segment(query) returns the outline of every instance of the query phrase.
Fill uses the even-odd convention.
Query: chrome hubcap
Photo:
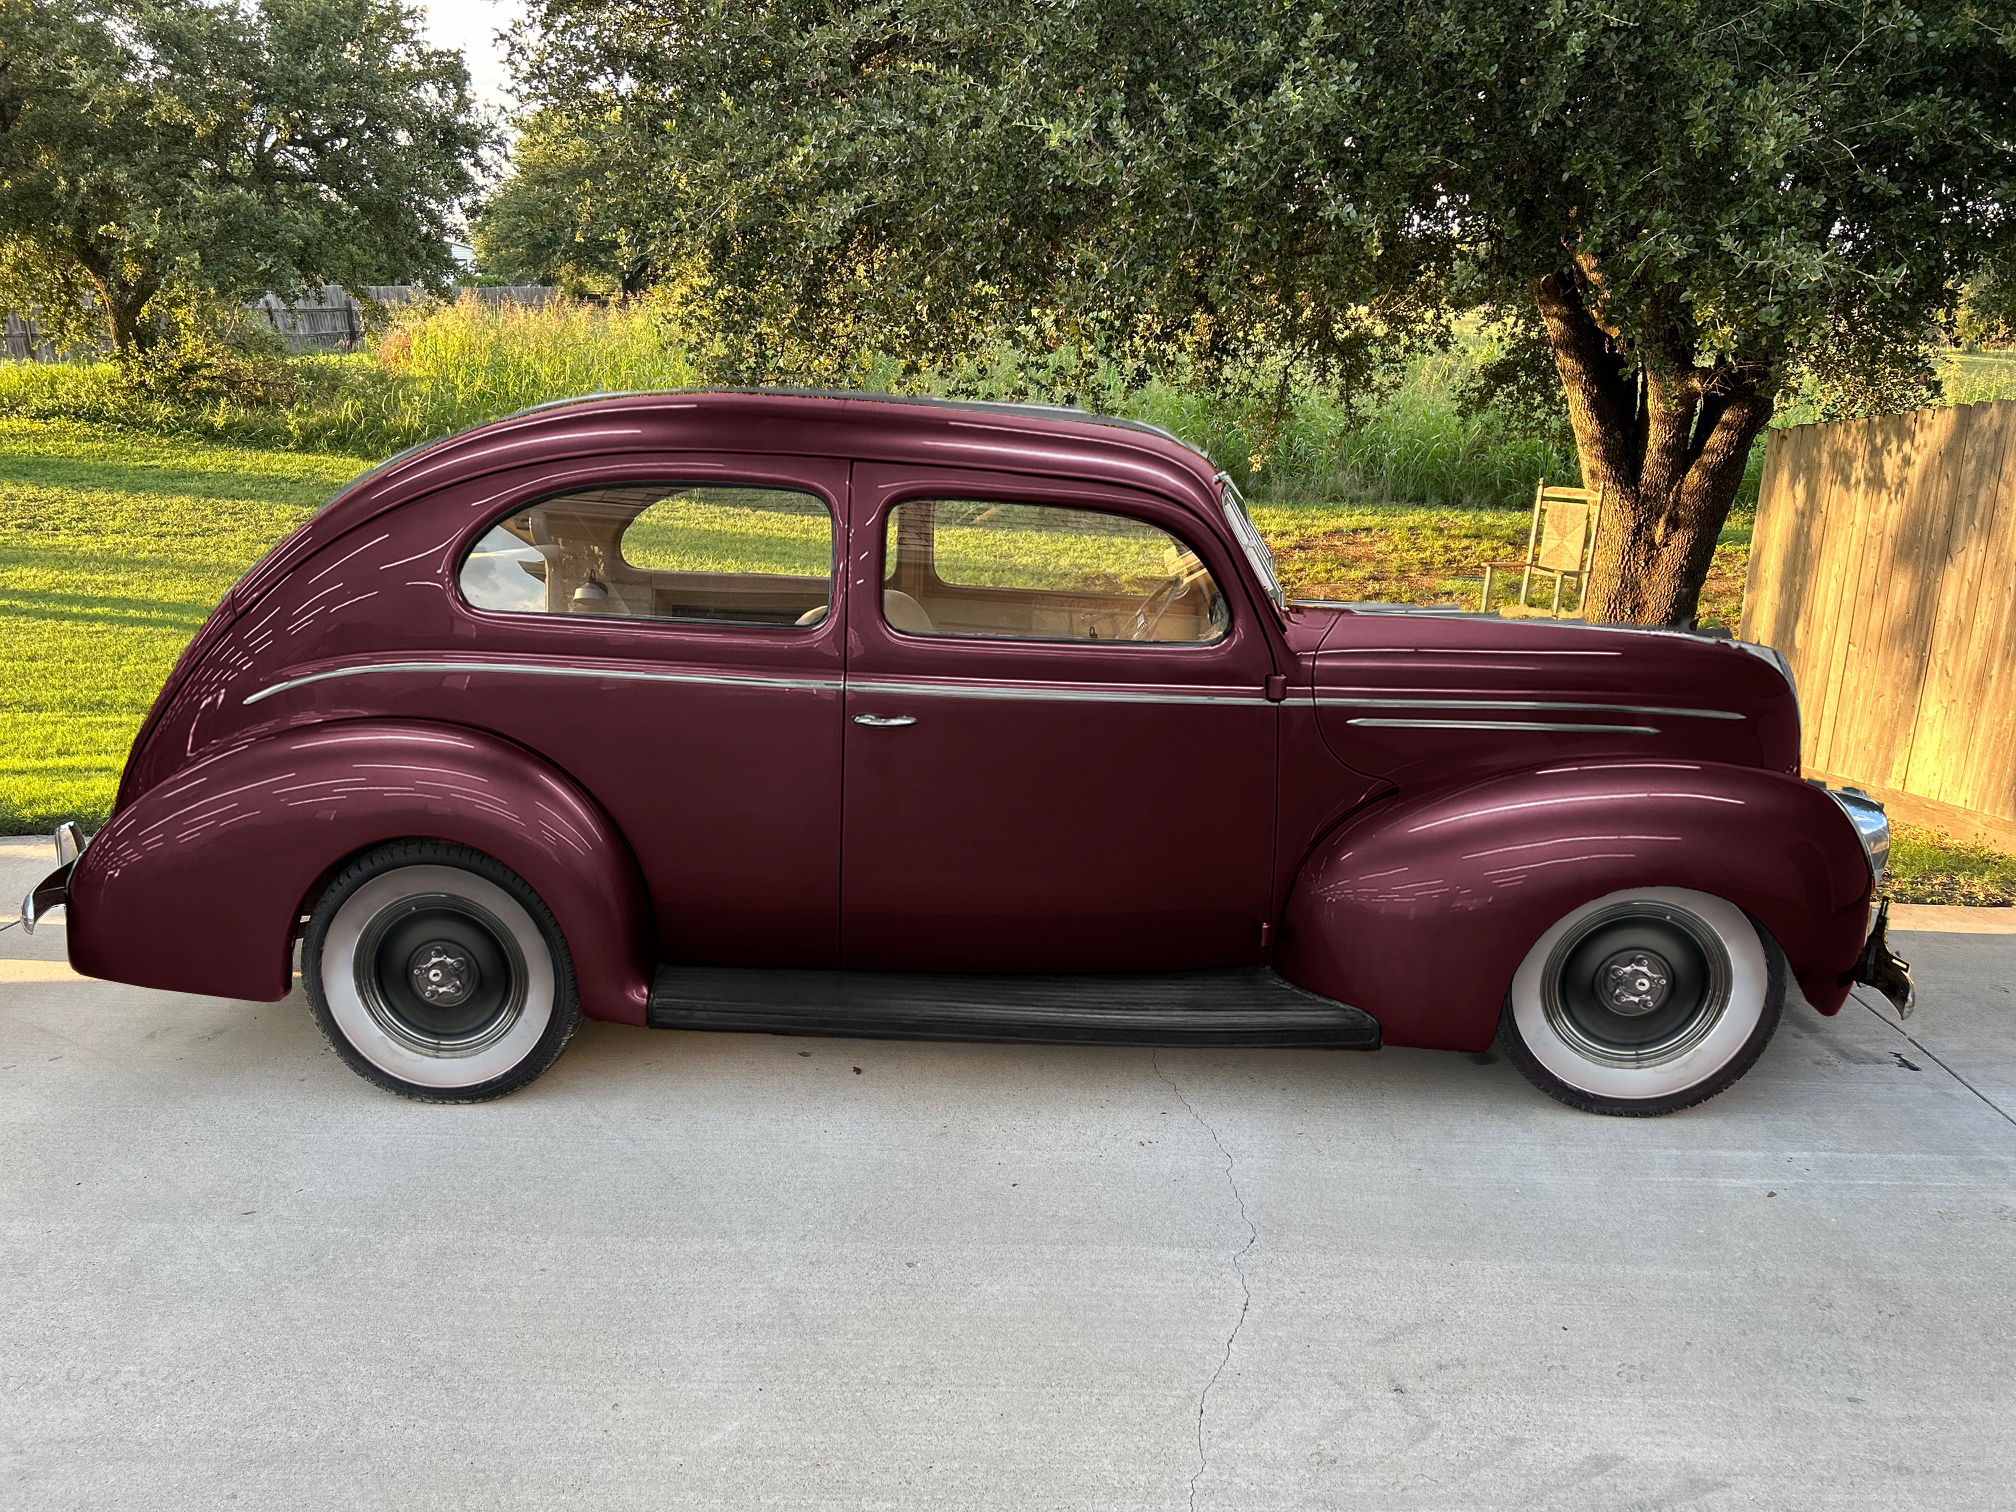
[[[1672,968],[1664,958],[1648,950],[1625,950],[1612,955],[1598,969],[1596,978],[1599,997],[1612,1012],[1628,1017],[1639,1017],[1656,1011],[1667,999],[1672,985]]]
[[[409,959],[408,972],[416,994],[432,1006],[448,1008],[457,1007],[468,1000],[480,982],[481,974],[470,952],[449,942],[436,940],[421,945]]]

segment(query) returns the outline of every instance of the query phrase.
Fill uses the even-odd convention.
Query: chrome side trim
[[[529,675],[725,686],[737,686],[825,691],[843,691],[842,679],[816,679],[645,671],[636,669],[563,667],[536,664],[463,661],[407,661],[338,668],[284,680],[253,692],[241,701],[246,706],[278,694],[322,681],[382,673],[513,673]]]
[[[1266,704],[1264,689],[1226,690],[1209,693],[1153,692],[1128,688],[956,685],[870,679],[849,679],[847,685],[850,691],[992,700],[1179,705]]]
[[[1347,721],[1349,725],[1366,727],[1453,730],[1483,730],[1540,732],[1610,733],[1652,735],[1660,733],[1655,726],[1586,723],[1374,718],[1354,718]]]
[[[1319,696],[1314,700],[1319,706],[1365,708],[1562,711],[1617,713],[1728,720],[1742,720],[1748,716],[1733,711],[1601,703],[1546,701],[1521,701],[1494,699],[1396,699]]]
[[[1500,619],[1499,614],[1465,610],[1459,605],[1419,605],[1372,601],[1344,601],[1321,599],[1290,599],[1289,607],[1311,607],[1346,610],[1357,614],[1371,616],[1405,616],[1455,617]]]
[[[1157,692],[1130,688],[958,685],[875,679],[818,679],[744,675],[664,672],[622,668],[588,668],[519,663],[432,660],[379,663],[331,669],[281,681],[250,693],[241,701],[246,706],[287,691],[323,681],[383,673],[508,673],[696,685],[823,691],[855,690],[915,696],[1022,701],[1190,705],[1267,704],[1264,689],[1228,689],[1207,693]]]

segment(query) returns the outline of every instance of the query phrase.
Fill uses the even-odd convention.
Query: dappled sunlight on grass
[[[83,427],[0,420],[0,663],[6,666],[0,733],[0,831],[45,830],[62,817],[102,821],[133,734],[184,646],[235,580],[361,466],[354,458],[262,451],[159,437],[94,433]]]

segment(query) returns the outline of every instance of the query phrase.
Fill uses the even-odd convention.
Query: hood
[[[1335,608],[1313,657],[1313,691],[1322,735],[1340,760],[1361,771],[1399,783],[1452,780],[1573,760],[1635,758],[1716,762],[1798,773],[1799,721],[1796,697],[1781,659],[1770,649],[1694,632],[1451,614]]]

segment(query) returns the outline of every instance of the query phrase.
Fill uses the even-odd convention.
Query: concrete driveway
[[[1829,1021],[1794,1003],[1772,1050],[1738,1088],[1693,1113],[1642,1122],[1578,1115],[1539,1096],[1507,1065],[1450,1054],[1128,1050],[851,1042],[588,1027],[555,1072],[520,1096],[477,1108],[417,1107],[371,1089],[324,1048],[299,996],[274,1006],[176,996],[68,978],[59,927],[0,933],[0,1494],[7,1508],[1006,1508],[1984,1508],[2016,1505],[2016,935],[1904,933],[1923,1004],[1907,1039],[1890,1016],[1855,1004]],[[0,845],[0,897],[18,898],[47,852]]]

